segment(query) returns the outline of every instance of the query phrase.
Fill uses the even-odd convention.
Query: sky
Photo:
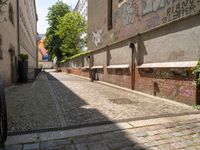
[[[46,17],[48,13],[48,8],[52,6],[52,5],[58,1],[59,0],[36,0],[36,5],[38,17],[39,21],[38,19],[38,33],[41,34],[45,34],[46,32],[46,30],[48,26],[48,24],[46,20]],[[64,0],[62,1],[66,3],[74,9],[74,7],[75,7],[78,0]]]

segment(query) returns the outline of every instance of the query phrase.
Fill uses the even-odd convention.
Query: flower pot
[[[18,64],[18,68],[19,78],[19,82],[24,83],[26,83],[28,80],[28,61],[19,61]]]

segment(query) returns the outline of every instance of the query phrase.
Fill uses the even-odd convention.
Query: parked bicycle
[[[7,136],[7,117],[6,102],[4,90],[4,86],[2,78],[0,76],[0,143],[1,145],[4,144],[5,140],[6,142]]]

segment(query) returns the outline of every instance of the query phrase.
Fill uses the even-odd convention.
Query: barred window
[[[3,59],[3,55],[2,46],[2,38],[0,34],[0,59]]]
[[[9,20],[10,20],[13,25],[14,23],[14,13],[13,8],[10,2],[9,7]]]

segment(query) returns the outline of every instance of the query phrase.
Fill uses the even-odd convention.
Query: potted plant
[[[28,80],[28,55],[26,54],[21,53],[19,56],[18,67],[19,78],[19,82],[24,83],[26,83]]]

